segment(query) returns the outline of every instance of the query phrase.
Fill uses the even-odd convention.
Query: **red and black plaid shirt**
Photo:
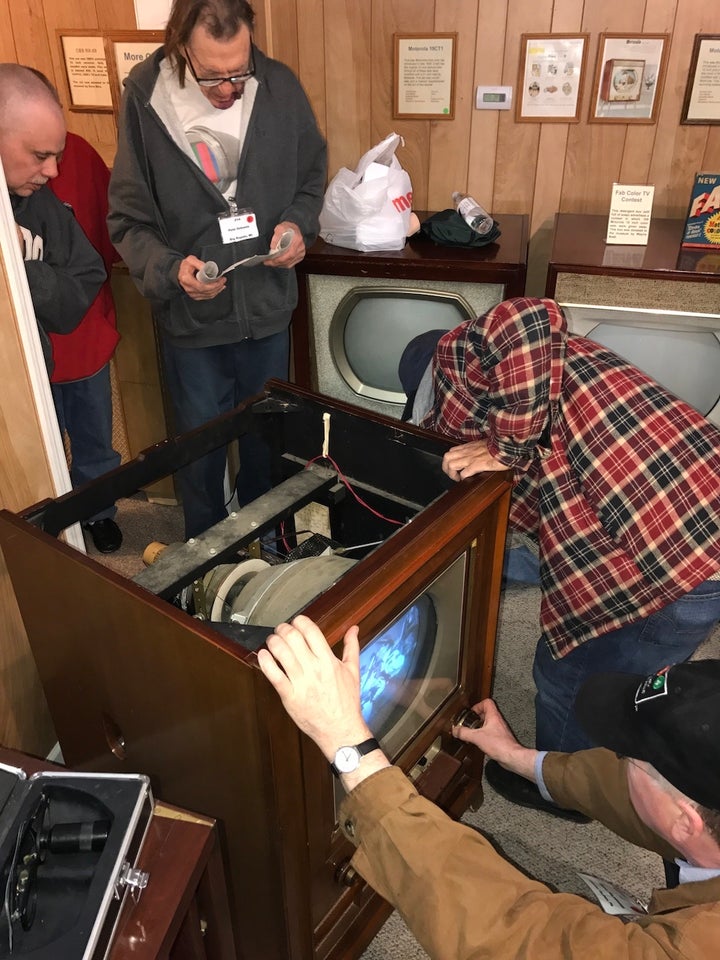
[[[647,616],[717,574],[720,569],[720,429],[610,351],[583,337],[569,336],[562,311],[554,301],[519,298],[499,304],[482,317],[465,323],[439,340],[434,363],[435,407],[422,424],[464,441],[485,438],[491,454],[516,472],[510,516],[511,527],[537,537],[540,553],[542,593],[541,626],[555,656],[559,658],[592,637]]]

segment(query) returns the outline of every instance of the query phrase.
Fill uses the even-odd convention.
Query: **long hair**
[[[213,39],[226,40],[235,36],[244,24],[252,34],[254,25],[255,13],[250,3],[245,0],[174,0],[166,27],[164,45],[164,55],[171,60],[177,71],[179,84],[183,88],[185,80],[186,61],[181,51],[187,44],[191,34],[196,26],[201,25]]]

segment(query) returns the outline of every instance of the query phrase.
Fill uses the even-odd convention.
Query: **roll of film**
[[[283,232],[278,243],[277,248],[282,251],[286,250],[291,244],[294,236],[294,232],[291,228]]]
[[[217,279],[219,274],[219,268],[216,262],[212,261],[207,261],[197,273],[197,279],[204,283],[210,283]]]

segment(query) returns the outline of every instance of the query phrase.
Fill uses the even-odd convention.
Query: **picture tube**
[[[635,365],[675,395],[689,403],[706,416],[720,400],[720,343],[713,332],[647,328],[602,321],[587,335]]]
[[[348,293],[338,305],[330,327],[330,345],[332,358],[339,372],[353,391],[361,395],[392,402],[404,403],[405,397],[398,373],[400,359],[407,344],[418,335],[434,329],[452,329],[475,315],[466,300],[456,294],[429,290],[356,288]]]
[[[462,625],[467,558],[464,553],[446,567],[429,586],[409,601],[392,622],[363,646],[360,653],[361,706],[364,719],[389,756],[395,758],[442,706],[459,685],[462,642]]]
[[[377,738],[381,738],[392,725],[393,720],[402,709],[403,691],[411,681],[424,678],[436,639],[437,624],[434,606],[430,597],[425,594],[414,603],[386,630],[374,639],[360,652],[360,689],[361,707],[364,719]]]

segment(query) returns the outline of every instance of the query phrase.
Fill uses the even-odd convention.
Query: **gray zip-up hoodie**
[[[298,297],[295,271],[261,266],[231,271],[226,289],[211,301],[193,301],[176,282],[180,262],[189,254],[219,263],[220,269],[253,254],[267,251],[275,225],[286,220],[298,225],[308,246],[316,239],[326,177],[326,148],[306,96],[291,69],[255,50],[257,93],[237,169],[236,207],[254,210],[261,234],[256,238],[223,245],[217,217],[229,211],[228,202],[194,162],[190,154],[159,116],[156,89],[163,49],[133,68],[127,80],[120,117],[118,149],[110,182],[108,223],[111,237],[142,294],[150,300],[164,336],[175,345],[201,347],[272,335],[287,327]]]

